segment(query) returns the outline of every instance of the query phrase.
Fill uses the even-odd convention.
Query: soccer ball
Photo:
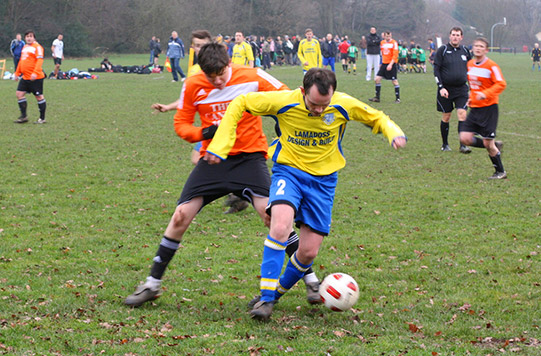
[[[334,311],[345,311],[349,309],[357,302],[359,295],[359,289],[357,283],[350,275],[342,273],[334,273],[327,276],[320,285],[319,292],[322,300],[326,307]]]

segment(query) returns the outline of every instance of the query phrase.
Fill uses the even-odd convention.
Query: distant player
[[[64,59],[64,48],[63,35],[59,34],[57,38],[53,41],[51,48],[52,55],[54,60],[54,78],[57,78],[58,76],[59,69],[63,59]]]
[[[375,80],[375,97],[369,99],[369,101],[376,102],[380,102],[381,82],[382,78],[392,81],[395,89],[395,103],[400,103],[400,88],[397,76],[398,68],[397,70],[398,54],[398,44],[392,37],[391,31],[384,32],[385,39],[381,41],[380,46],[381,46],[382,62]]]
[[[541,63],[540,65],[541,57],[541,50],[539,47],[539,43],[535,43],[534,46],[534,48],[532,50],[532,61],[533,59],[532,71],[534,70],[536,63],[538,67],[538,71],[541,71]]]
[[[477,38],[473,44],[473,59],[468,62],[468,80],[470,88],[470,94],[468,103],[470,110],[464,123],[459,127],[460,131],[460,140],[462,144],[487,149],[491,161],[495,169],[494,174],[488,179],[503,179],[507,178],[507,174],[503,166],[501,159],[501,149],[504,144],[500,141],[495,141],[497,125],[499,116],[498,109],[499,96],[506,87],[506,82],[498,65],[486,56],[489,50],[489,42],[484,38]],[[483,139],[473,136],[476,134],[480,135]]]
[[[235,33],[235,44],[232,51],[232,60],[231,58],[232,63],[246,66],[254,68],[254,54],[251,45],[246,41],[244,36],[242,32],[239,31]]]
[[[313,38],[314,35],[312,30],[309,28],[305,30],[305,34],[306,38],[302,40],[299,44],[298,50],[297,54],[300,62],[303,68],[303,72],[306,73],[310,68],[319,67],[319,68],[323,67],[323,60],[321,52],[320,45],[318,40]]]
[[[45,76],[42,68],[44,55],[44,48],[35,40],[35,35],[33,30],[29,30],[24,34],[26,45],[22,48],[21,58],[14,74],[17,81],[22,74],[16,91],[16,95],[21,115],[14,123],[23,124],[28,122],[27,113],[27,106],[26,93],[33,93],[37,101],[40,114],[39,119],[34,123],[41,124],[46,123],[45,117],[46,107],[46,101],[43,92],[43,83]]]
[[[349,48],[348,49],[348,73],[349,75],[353,69],[353,74],[356,75],[356,61],[358,58],[359,49],[355,46],[355,42],[352,42]]]

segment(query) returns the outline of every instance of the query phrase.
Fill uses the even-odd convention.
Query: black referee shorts
[[[218,164],[210,165],[205,160],[201,159],[191,173],[186,182],[178,202],[179,205],[188,201],[196,197],[202,197],[204,206],[217,199],[230,193],[233,193],[245,200],[251,201],[252,196],[268,197],[271,180],[265,157],[261,152],[256,153],[245,153],[228,157],[227,159]]]
[[[437,112],[447,113],[452,112],[454,108],[459,109],[467,109],[467,104],[469,93],[469,88],[465,83],[463,86],[457,87],[445,87],[449,94],[448,98],[442,97],[440,94],[440,88],[437,89]]]

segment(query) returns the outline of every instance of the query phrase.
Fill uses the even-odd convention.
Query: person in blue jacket
[[[13,57],[14,65],[14,71],[16,71],[18,64],[19,60],[20,61],[22,49],[25,45],[25,43],[22,39],[22,37],[20,33],[16,33],[16,38],[11,41],[10,47],[10,51]]]
[[[178,33],[175,31],[173,31],[169,40],[168,44],[167,53],[167,57],[169,57],[173,78],[172,82],[178,82],[178,78],[177,71],[181,77],[181,81],[185,80],[186,76],[180,67],[179,60],[185,56],[185,53],[183,41],[178,37]]]

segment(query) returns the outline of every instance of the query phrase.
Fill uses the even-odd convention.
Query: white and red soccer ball
[[[327,276],[320,285],[319,292],[322,300],[326,307],[334,311],[345,311],[350,309],[357,301],[359,297],[359,289],[357,283],[350,275],[343,273],[334,273]]]

